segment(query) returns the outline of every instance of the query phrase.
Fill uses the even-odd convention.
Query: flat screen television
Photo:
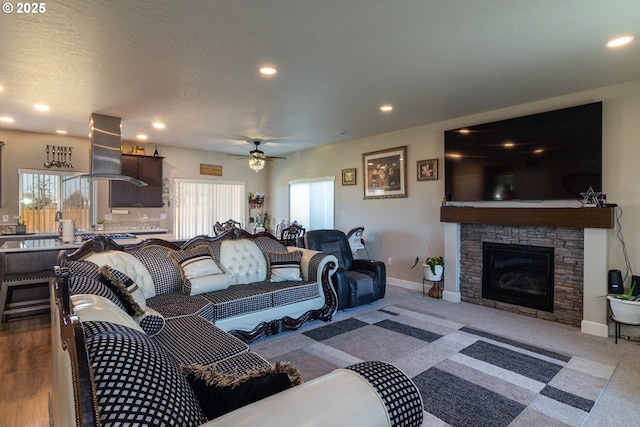
[[[445,131],[445,194],[448,201],[494,201],[511,200],[534,201],[583,199],[580,194],[592,187],[596,191],[602,191],[602,102],[588,104],[462,128]]]

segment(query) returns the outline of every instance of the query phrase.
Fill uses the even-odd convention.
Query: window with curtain
[[[289,218],[290,222],[297,221],[303,225],[307,230],[322,229],[334,229],[334,185],[335,177],[321,177],[323,178],[297,180],[289,182]]]
[[[245,183],[221,182],[213,182],[204,180],[182,179],[174,179],[175,199],[174,235],[179,239],[185,239],[200,235],[213,235],[213,226],[216,221],[224,222],[230,219],[240,222],[244,227],[246,212]]]
[[[19,169],[19,185],[20,217],[26,226],[27,232],[57,232],[58,224],[55,220],[56,212],[61,212],[63,219],[72,219],[79,230],[89,230],[92,189],[91,180],[85,177],[74,177],[75,172],[47,171]]]

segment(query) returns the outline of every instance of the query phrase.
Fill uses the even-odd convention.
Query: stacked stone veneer
[[[552,227],[511,226],[491,225],[461,224],[460,237],[460,293],[463,301],[571,325],[579,327],[583,317],[584,229]],[[553,313],[482,298],[482,279],[483,259],[482,242],[554,247],[554,292]]]

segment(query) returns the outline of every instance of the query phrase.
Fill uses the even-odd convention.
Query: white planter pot
[[[443,270],[443,266],[437,265],[435,267],[435,273],[436,274],[432,273],[430,266],[426,264],[423,264],[424,278],[429,281],[440,281],[442,278]]]
[[[623,300],[608,296],[613,315],[619,322],[635,324],[640,324],[640,301],[635,301]]]

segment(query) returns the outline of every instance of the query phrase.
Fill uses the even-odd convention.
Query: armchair
[[[344,232],[340,230],[312,230],[305,233],[305,244],[306,248],[324,252],[335,255],[338,260],[338,268],[331,278],[333,285],[338,296],[338,309],[350,308],[369,303],[384,297],[386,288],[386,268],[383,262],[367,259],[354,259],[348,240]]]

